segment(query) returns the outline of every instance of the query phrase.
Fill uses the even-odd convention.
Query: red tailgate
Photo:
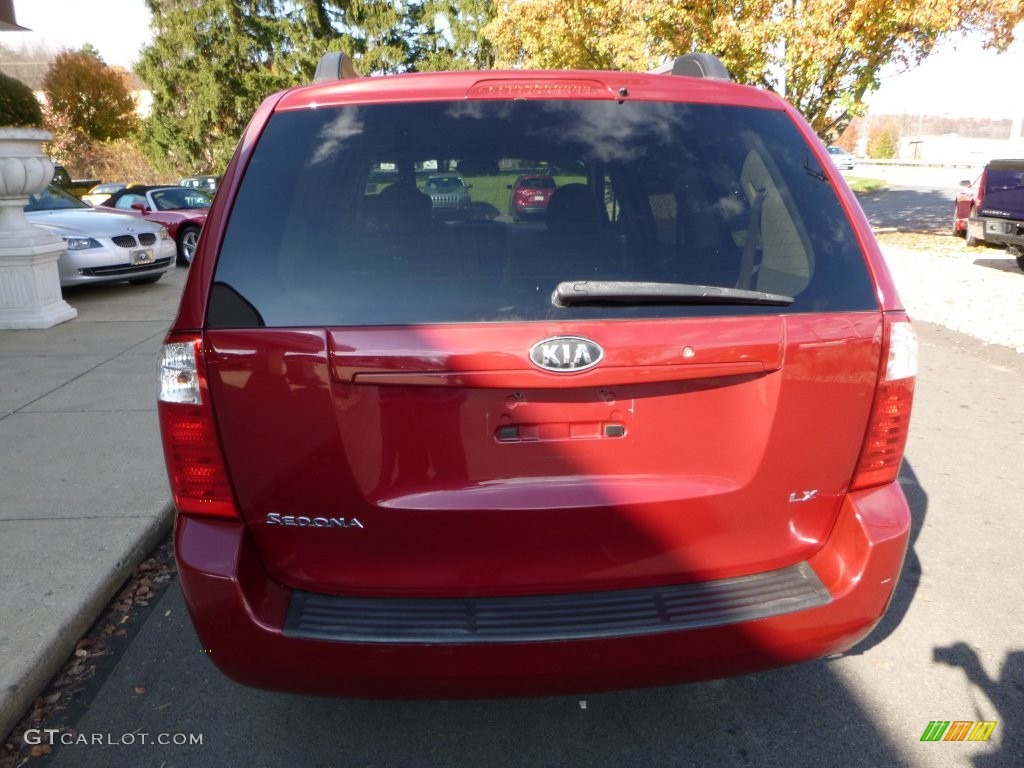
[[[858,456],[874,391],[880,345],[880,314],[867,313],[601,322],[490,324],[320,330],[207,331],[205,352],[215,412],[236,497],[269,571],[288,586],[319,592],[374,595],[479,595],[598,590],[726,577],[782,567],[810,557],[830,531]],[[537,341],[558,336],[584,337],[602,346],[604,359],[588,371],[570,374],[545,372],[529,361],[528,351]]]

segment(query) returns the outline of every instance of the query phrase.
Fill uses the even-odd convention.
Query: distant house
[[[143,119],[147,118],[152,112],[153,96],[151,89],[133,72],[128,72],[130,93],[136,105],[135,111],[138,116]]]
[[[24,83],[35,91],[41,91],[46,73],[52,63],[52,59],[43,59],[35,57],[28,57],[15,54],[5,48],[0,48],[0,53],[4,54],[0,59],[0,72]]]
[[[19,25],[15,17],[13,6],[13,0],[0,0],[0,31],[8,31],[25,30],[26,28]]]
[[[0,62],[0,72],[21,81],[31,88],[42,106],[46,106],[46,97],[43,88],[43,82],[53,60],[52,56],[47,58],[6,56]],[[152,92],[134,72],[128,72],[129,90],[135,104],[136,115],[144,119],[150,115],[153,101]]]

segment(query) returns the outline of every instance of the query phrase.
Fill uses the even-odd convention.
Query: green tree
[[[152,15],[153,44],[143,49],[136,71],[149,87],[153,95],[152,110],[142,132],[142,148],[158,167],[184,173],[222,169],[249,115],[263,97],[293,81],[292,75],[281,66],[276,45],[268,41],[274,36],[273,22],[259,13],[267,3],[256,0],[215,0],[146,0]]]
[[[18,80],[0,72],[0,126],[8,127],[12,126],[21,127],[41,127],[43,123],[43,116],[41,108],[30,87]]]
[[[493,47],[479,32],[493,18],[495,6],[490,0],[412,0],[407,7],[410,47],[409,67],[421,71],[435,71],[459,69],[488,69],[493,67],[495,60]]]
[[[310,81],[322,54],[337,49],[351,54],[362,72],[394,72],[409,68],[410,51],[406,5],[376,0],[146,0],[152,16],[154,42],[143,50],[137,71],[153,92],[153,110],[143,129],[143,147],[147,155],[163,168],[187,172],[223,170],[247,121],[263,99],[276,91]]]
[[[492,22],[482,31],[495,48],[499,65],[647,70],[676,55],[698,50],[719,56],[739,82],[775,89],[786,97],[822,136],[835,136],[862,108],[863,96],[878,86],[882,66],[892,63],[909,67],[923,60],[943,38],[972,31],[983,32],[989,46],[1002,50],[1012,41],[1014,27],[1024,19],[1024,5],[1018,0],[950,0],[944,3],[915,0],[750,0],[728,4],[709,0],[499,0]]]
[[[43,89],[46,96],[48,123],[59,141],[68,131],[76,138],[96,143],[125,138],[133,134],[138,129],[138,121],[126,74],[106,65],[90,46],[78,51],[65,51],[57,55],[44,77]]]

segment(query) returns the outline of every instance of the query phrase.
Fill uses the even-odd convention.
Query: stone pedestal
[[[39,129],[19,128],[0,128],[0,329],[17,329],[48,328],[77,316],[77,311],[62,299],[57,260],[66,247],[63,240],[32,224],[26,219],[23,210],[30,196],[44,189],[52,178],[53,166],[40,149],[42,142],[51,138],[50,134]]]

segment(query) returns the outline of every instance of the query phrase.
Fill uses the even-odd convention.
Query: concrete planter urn
[[[42,150],[41,144],[53,137],[42,129],[18,127],[0,127],[0,329],[48,328],[77,316],[77,311],[62,299],[57,260],[66,247],[62,239],[31,223],[26,219],[23,209],[31,195],[43,190],[52,178],[53,166]]]

